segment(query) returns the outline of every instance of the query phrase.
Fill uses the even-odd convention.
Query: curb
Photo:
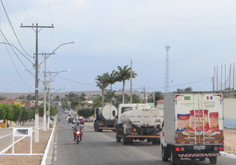
[[[55,120],[55,123],[52,131],[48,142],[47,145],[46,149],[45,149],[43,157],[41,163],[41,165],[45,165],[46,164],[46,160],[48,155],[48,153],[50,146],[51,142],[54,132],[57,122]]]

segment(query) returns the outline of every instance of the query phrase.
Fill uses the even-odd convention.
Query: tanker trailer
[[[99,107],[95,108],[94,115],[94,127],[95,131],[100,132],[102,132],[104,130],[110,130],[115,131],[115,127],[117,114],[117,108],[115,106],[111,105],[107,105],[102,108],[103,107]]]
[[[138,140],[143,141],[147,138],[147,142],[151,142],[155,145],[160,143],[161,124],[163,120],[163,116],[160,114],[160,110],[153,108],[146,104],[121,104],[119,105],[118,118],[118,122],[116,126],[116,140],[117,142],[121,142],[121,138],[122,140],[124,145],[129,144],[133,144],[133,140]]]

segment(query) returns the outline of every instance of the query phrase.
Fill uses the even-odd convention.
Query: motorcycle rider
[[[77,140],[76,139],[76,131],[80,131],[80,139],[82,143],[82,138],[83,134],[82,129],[83,131],[83,127],[84,126],[80,125],[80,121],[78,120],[75,126],[72,127],[74,132],[73,131],[74,139],[73,141]]]

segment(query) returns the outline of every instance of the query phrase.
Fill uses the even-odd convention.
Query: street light
[[[41,65],[44,61],[44,111],[43,124],[44,122],[43,130],[46,131],[46,59],[53,54],[55,54],[55,51],[60,47],[64,45],[71,44],[73,44],[77,42],[77,40],[74,40],[76,41],[65,43],[64,43],[60,45],[54,50],[50,53],[46,54],[48,53],[41,54],[44,55],[45,55],[45,56],[44,60],[38,65]],[[46,57],[46,55],[47,55],[49,56]]]
[[[46,57],[44,61],[43,61],[38,65],[41,65],[47,58],[53,54],[55,54],[55,51],[60,47],[64,45],[70,44],[74,44],[77,43],[77,40],[76,40],[72,42],[64,43],[60,45],[54,50],[53,49],[52,53],[49,53],[47,57]]]
[[[0,44],[4,44],[9,45],[13,47],[19,52],[32,64],[33,64],[20,50],[15,46],[12,44],[0,41]]]
[[[49,75],[49,80],[48,95],[49,95],[48,98],[48,111],[49,113],[50,115],[50,103],[51,91],[51,83],[52,79],[56,77],[59,73],[71,71],[70,70],[71,69],[66,70],[58,72],[46,72],[49,73],[50,77]],[[49,130],[49,125],[50,117],[49,116],[50,116],[49,114],[48,116],[48,125],[47,126]],[[51,79],[51,74],[54,73],[58,73],[52,78]],[[43,114],[46,114],[46,107],[45,109],[45,113]],[[45,121],[45,126],[46,124],[46,119]]]

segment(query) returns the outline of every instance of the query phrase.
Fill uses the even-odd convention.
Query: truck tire
[[[177,161],[180,159],[175,155],[173,150],[171,150],[171,154],[170,158],[171,162],[172,165],[177,165]]]
[[[217,162],[217,157],[211,157],[209,158],[210,164],[216,164]]]
[[[162,146],[161,149],[162,147],[162,161],[168,161],[167,151],[166,147]]]
[[[147,141],[148,142],[152,142],[152,139],[148,138]]]
[[[123,135],[123,145],[127,145],[127,138],[126,140],[124,133]]]
[[[152,139],[152,143],[153,145],[157,145],[158,143],[158,139],[154,139],[156,138]],[[159,144],[160,144],[160,143],[159,142]]]
[[[200,157],[199,160],[201,161],[205,161],[205,157]]]
[[[116,132],[116,142],[121,142],[121,137],[118,137],[118,134]]]

